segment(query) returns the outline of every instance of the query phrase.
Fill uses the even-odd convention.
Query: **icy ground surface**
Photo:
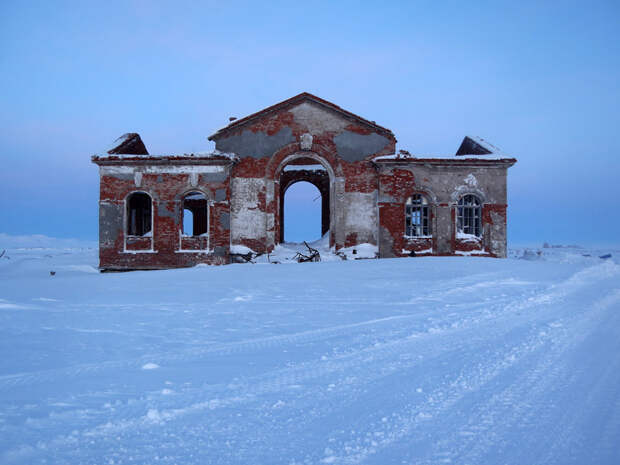
[[[52,248],[10,248],[0,260],[0,458],[1,464],[356,464],[620,464],[620,264],[618,250],[541,249],[541,254],[514,249],[507,260],[466,257],[346,261],[286,265],[250,264],[165,271],[97,274],[96,249]],[[597,258],[611,251],[612,259]]]

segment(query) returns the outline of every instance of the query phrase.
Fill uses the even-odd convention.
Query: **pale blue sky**
[[[321,238],[321,215],[322,199],[319,190],[313,185],[307,182],[297,182],[289,187],[285,193],[284,214],[285,227],[284,231],[285,235],[284,240],[288,242],[314,241]]]
[[[480,135],[520,160],[509,172],[509,239],[511,243],[540,242],[597,244],[619,242],[620,142],[617,132],[620,125],[620,4],[616,2],[393,2],[383,5],[376,2],[229,2],[223,3],[147,2],[5,2],[0,3],[0,151],[3,161],[0,176],[0,232],[86,238],[97,238],[98,175],[89,158],[124,132],[139,131],[151,153],[186,152],[212,148],[205,138],[227,122],[229,116],[241,117],[306,90],[393,130],[401,147],[417,154],[454,154],[464,134]]]

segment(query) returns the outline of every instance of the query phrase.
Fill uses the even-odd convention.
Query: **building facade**
[[[395,152],[396,139],[391,131],[308,93],[303,93],[241,119],[237,119],[208,138],[215,142],[216,151],[210,153],[150,156],[138,134],[125,134],[106,154],[93,156],[92,161],[100,167],[99,229],[100,265],[101,270],[153,269],[229,263],[236,253],[249,250],[259,253],[270,253],[284,238],[284,193],[293,183],[304,181],[314,184],[322,195],[322,232],[329,235],[329,244],[336,250],[372,243],[379,258],[418,255],[476,255],[494,257],[506,257],[507,169],[517,161],[501,154],[492,146],[481,139],[466,137],[456,155],[451,157],[417,157],[403,151]]]

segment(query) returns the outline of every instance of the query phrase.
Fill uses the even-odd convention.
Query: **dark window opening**
[[[457,230],[459,233],[473,235],[479,237],[481,236],[481,206],[480,201],[475,195],[465,195],[459,200],[458,205],[457,226]]]
[[[127,234],[131,236],[145,236],[150,235],[151,231],[152,215],[152,202],[150,196],[144,193],[138,192],[130,195],[127,201]]]
[[[207,198],[203,193],[195,191],[189,193],[183,197],[182,206],[183,211],[182,232],[183,236],[199,236],[208,234],[208,202]]]

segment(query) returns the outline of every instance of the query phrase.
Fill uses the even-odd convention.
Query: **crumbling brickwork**
[[[516,161],[512,158],[469,155],[449,158],[415,158],[406,153],[395,155],[396,139],[391,131],[317,97],[304,93],[244,118],[236,120],[210,137],[217,149],[212,154],[173,156],[151,156],[137,134],[124,135],[107,154],[92,157],[100,169],[100,268],[107,270],[146,269],[229,263],[231,251],[248,247],[256,252],[270,252],[283,238],[284,192],[294,182],[309,181],[317,187],[322,196],[322,233],[330,233],[330,245],[337,249],[367,243],[377,246],[380,257],[465,254],[501,257],[506,256],[506,171]],[[188,235],[183,228],[184,210],[201,224],[197,235]],[[206,213],[199,209],[186,198],[188,192],[206,196]],[[486,154],[492,151],[485,143],[466,138],[459,151],[471,146]],[[480,204],[462,204],[465,197]],[[126,153],[133,149],[141,153]]]
[[[506,257],[506,212],[507,202],[506,181],[507,169],[514,163],[513,159],[488,160],[464,157],[459,159],[419,158],[397,158],[377,161],[381,188],[379,196],[381,251],[381,257],[405,256],[411,253],[433,255],[457,255],[461,254],[500,257]],[[430,234],[426,237],[408,237],[405,233],[405,202],[415,194],[425,196],[429,202]],[[474,195],[481,200],[481,233],[478,237],[458,233],[457,225],[458,200],[468,194]]]
[[[230,230],[230,175],[231,161],[225,158],[220,160],[214,157],[203,158],[134,156],[120,156],[95,157],[94,161],[100,165],[100,208],[99,223],[100,237],[99,244],[100,266],[103,270],[154,269],[192,266],[199,263],[214,264],[229,263]],[[181,226],[182,197],[189,191],[200,191],[208,198],[208,235],[194,237],[183,237]],[[151,228],[144,236],[128,235],[128,223],[127,198],[134,193],[146,193],[152,201]]]
[[[302,158],[321,166],[329,175],[330,244],[338,249],[356,242],[378,244],[376,221],[377,175],[372,159],[377,156],[394,153],[396,140],[391,131],[348,112],[330,103],[308,94],[301,95],[232,123],[209,138],[216,143],[216,150],[236,153],[242,158],[232,171],[232,190],[233,204],[231,223],[232,244],[245,246],[261,252],[270,252],[282,238],[282,191],[278,186],[281,182],[280,178],[286,165]]]

